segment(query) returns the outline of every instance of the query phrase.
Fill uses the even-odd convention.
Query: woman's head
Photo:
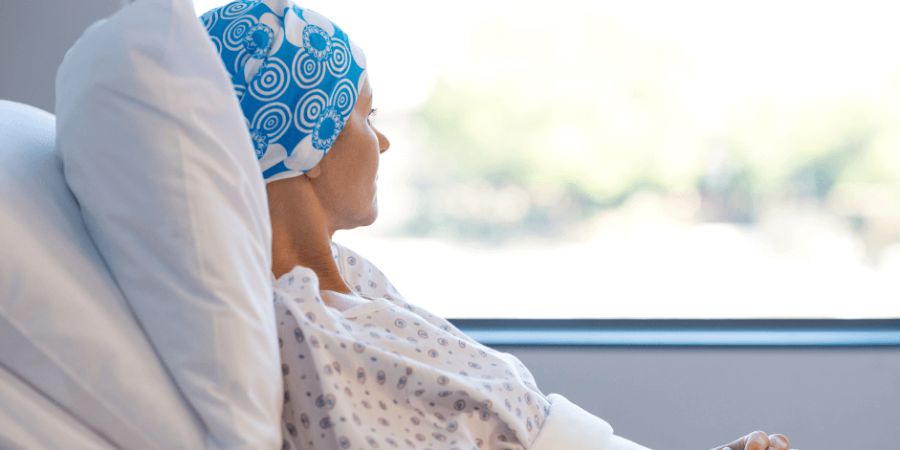
[[[371,223],[377,213],[374,197],[374,179],[377,171],[379,154],[389,146],[387,139],[368,122],[372,96],[367,74],[365,56],[342,29],[318,13],[297,7],[289,0],[241,0],[205,13],[201,18],[229,74],[249,131],[263,175],[271,191],[275,183],[313,191],[336,229],[350,228]]]
[[[387,138],[371,124],[373,93],[366,79],[356,105],[346,121],[344,128],[326,157],[302,177],[289,178],[269,184],[269,192],[276,188],[290,193],[305,189],[311,189],[320,203],[332,230],[347,229],[372,224],[377,216],[376,178],[381,154],[389,148],[390,144]]]

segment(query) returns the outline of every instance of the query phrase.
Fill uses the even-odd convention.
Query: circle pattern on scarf
[[[365,77],[365,56],[342,29],[314,11],[298,7],[289,0],[238,0],[204,13],[201,19],[229,75],[246,122],[263,177],[268,181],[299,175],[313,168],[331,148],[343,129],[359,97],[359,92]]]

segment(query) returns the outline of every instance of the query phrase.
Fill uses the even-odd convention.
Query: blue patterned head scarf
[[[344,126],[355,105],[365,78],[365,57],[362,51],[350,41],[346,33],[322,15],[310,10],[297,7],[291,0],[240,0],[206,12],[201,18],[229,74],[252,139],[264,178],[267,182],[303,174],[313,168],[331,148]]]

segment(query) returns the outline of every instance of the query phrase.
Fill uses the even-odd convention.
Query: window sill
[[[582,319],[560,319],[544,320],[522,319],[451,319],[452,323],[474,339],[488,346],[640,347],[900,347],[900,319],[738,319],[704,320]]]

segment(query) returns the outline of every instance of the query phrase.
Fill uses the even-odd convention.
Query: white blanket
[[[613,434],[613,429],[608,423],[571,402],[563,396],[558,394],[547,395],[551,402],[550,411],[538,435],[531,446],[531,450],[648,450],[650,449]]]

